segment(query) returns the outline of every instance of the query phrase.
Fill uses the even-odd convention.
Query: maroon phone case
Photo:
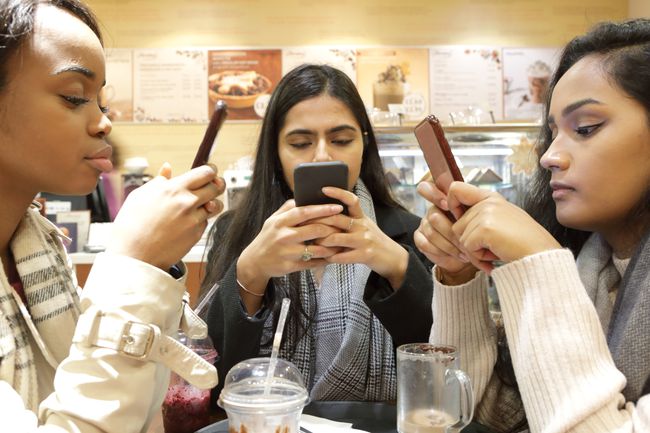
[[[198,149],[191,167],[192,169],[205,164],[208,162],[216,137],[227,116],[227,104],[221,100],[217,100],[214,111],[211,117],[207,128],[201,143]]]
[[[426,161],[432,175],[433,176],[440,173],[435,173],[435,167],[439,165],[434,147],[436,145],[443,154],[447,169],[451,172],[454,181],[464,181],[461,173],[457,165],[449,144],[445,137],[443,129],[437,117],[433,115],[429,115],[424,119],[415,127],[414,131],[419,144],[423,152]],[[436,143],[427,140],[423,130],[425,128],[430,128],[438,142]]]
[[[464,181],[463,177],[457,165],[449,144],[446,138],[442,127],[437,117],[433,115],[429,115],[424,119],[415,127],[414,132],[428,166],[434,182],[444,193],[448,193],[448,188],[452,181]],[[446,212],[451,221],[455,221],[455,217],[450,212]],[[446,178],[442,179],[443,186],[438,179],[446,174]]]

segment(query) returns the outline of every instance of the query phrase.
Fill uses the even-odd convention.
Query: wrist
[[[398,244],[399,249],[396,254],[391,256],[390,262],[394,264],[389,274],[385,276],[392,288],[396,290],[401,287],[404,282],[406,275],[408,266],[409,256],[408,251]]]
[[[236,268],[236,280],[240,288],[240,292],[247,295],[260,297],[264,295],[269,278],[259,274],[259,268],[249,265],[243,254],[237,261]]]

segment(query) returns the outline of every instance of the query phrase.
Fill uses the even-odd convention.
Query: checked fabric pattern
[[[396,396],[396,373],[394,348],[391,337],[362,299],[371,269],[362,264],[345,265],[333,264],[326,267],[320,286],[316,283],[311,271],[301,271],[300,276],[300,297],[306,314],[314,319],[311,331],[298,340],[293,327],[287,326],[285,330],[287,335],[279,356],[294,363],[302,373],[306,384],[310,389],[311,400],[356,400],[377,401],[394,400]],[[354,189],[364,213],[370,219],[376,221],[372,199],[364,184],[359,180]],[[276,295],[282,297],[289,287],[289,277],[275,279]],[[262,341],[271,341],[273,318],[271,314],[266,322]]]

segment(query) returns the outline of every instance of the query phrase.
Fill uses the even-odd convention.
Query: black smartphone
[[[340,201],[329,197],[323,194],[322,188],[326,186],[330,186],[348,190],[348,165],[339,161],[329,161],[325,162],[303,163],[296,166],[294,170],[294,197],[297,206],[301,206],[317,204],[330,204],[328,203],[340,204],[344,206],[344,214],[348,209]]]
[[[192,169],[208,163],[210,156],[212,152],[214,143],[218,133],[226,119],[227,115],[227,105],[223,100],[219,100],[215,103],[215,107],[202,141],[198,149],[191,167]]]
[[[433,115],[429,115],[424,119],[415,127],[414,132],[427,164],[433,181],[438,188],[445,193],[448,193],[450,185],[454,181],[464,181],[461,172],[457,165],[449,144],[445,137],[443,129],[437,117]],[[447,214],[451,220],[455,221],[454,217],[449,211]]]

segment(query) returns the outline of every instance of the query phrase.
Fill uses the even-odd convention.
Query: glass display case
[[[445,126],[445,134],[465,181],[501,193],[510,201],[520,205],[528,181],[536,165],[533,147],[539,133],[539,125],[519,123],[505,124],[476,125]],[[416,193],[416,186],[429,172],[413,131],[414,125],[401,127],[376,127],[375,132],[383,164],[393,191],[399,201],[410,211],[421,216],[426,212],[427,202]]]

